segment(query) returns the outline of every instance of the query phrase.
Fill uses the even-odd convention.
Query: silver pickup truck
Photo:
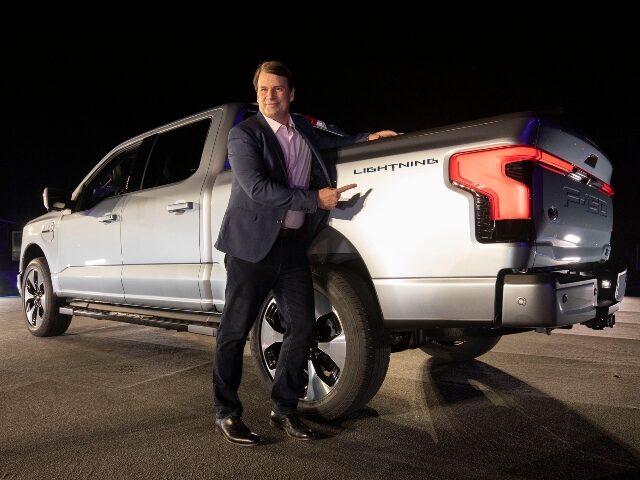
[[[626,270],[610,265],[612,218],[611,162],[593,143],[536,114],[520,113],[414,132],[374,142],[357,144],[326,153],[338,185],[356,183],[358,187],[334,209],[308,251],[314,274],[316,325],[314,342],[309,351],[307,387],[301,397],[300,410],[330,419],[344,416],[362,407],[376,394],[385,377],[391,352],[418,347],[440,361],[468,361],[491,350],[503,335],[535,330],[541,333],[580,324],[596,329],[612,326],[625,290]],[[24,304],[26,327],[38,337],[65,333],[74,315],[215,335],[223,307],[226,275],[222,253],[213,247],[228,202],[232,173],[227,158],[226,136],[233,125],[256,112],[256,105],[225,104],[149,131],[115,147],[89,173],[72,194],[46,189],[43,196],[47,213],[29,222],[23,229],[18,282]],[[266,298],[249,343],[259,375],[267,386],[275,370],[283,333],[274,299]],[[319,135],[338,135],[342,132],[315,121]]]

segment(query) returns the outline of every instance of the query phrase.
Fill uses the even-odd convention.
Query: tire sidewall
[[[335,286],[332,281],[332,276],[337,275],[335,271],[328,270],[314,275],[314,288],[327,298],[336,311],[345,337],[346,349],[345,364],[337,383],[326,396],[315,401],[301,401],[299,409],[306,413],[317,414],[322,413],[324,409],[336,401],[336,397],[355,397],[357,393],[357,385],[363,381],[357,377],[359,370],[359,361],[366,353],[362,349],[358,330],[364,328],[368,330],[368,326],[354,317],[353,306],[347,302],[342,294]],[[359,334],[367,334],[365,331]]]
[[[22,278],[22,289],[23,295],[22,302],[24,317],[23,317],[27,327],[32,334],[36,336],[45,336],[49,335],[57,316],[57,299],[54,294],[49,267],[45,259],[40,256],[30,261],[26,268]],[[42,283],[44,284],[45,296],[45,307],[41,322],[35,328],[31,323],[27,314],[26,307],[26,297],[24,292],[26,292],[26,283],[29,276],[34,270],[38,270],[38,277],[42,276]]]
[[[298,410],[305,414],[317,415],[329,419],[338,417],[350,412],[356,407],[360,407],[359,403],[370,379],[365,364],[369,361],[371,356],[367,351],[367,344],[363,339],[370,339],[372,335],[370,312],[359,299],[363,289],[350,288],[350,292],[343,292],[360,280],[342,269],[334,268],[324,268],[313,270],[313,285],[315,290],[327,298],[337,313],[346,342],[345,364],[337,383],[325,397],[314,401],[299,400]],[[264,303],[251,333],[251,350],[258,377],[267,389],[271,389],[272,377],[264,361],[260,336],[263,316],[271,298],[270,296]],[[388,349],[386,353],[388,360]],[[341,282],[339,287],[337,282]]]

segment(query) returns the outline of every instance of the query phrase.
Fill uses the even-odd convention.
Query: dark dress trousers
[[[271,396],[273,410],[277,413],[287,415],[295,412],[299,397],[304,389],[304,368],[313,332],[314,314],[313,286],[306,250],[312,233],[329,212],[317,208],[317,190],[326,187],[336,187],[320,154],[322,149],[344,146],[367,140],[367,134],[344,137],[327,138],[318,136],[309,122],[301,115],[291,114],[293,122],[312,152],[310,190],[289,188],[284,154],[275,135],[262,114],[258,114],[231,128],[228,138],[228,152],[233,174],[230,198],[215,247],[226,254],[227,278],[224,307],[220,327],[217,334],[213,368],[214,400],[217,418],[243,414],[238,392],[242,373],[242,360],[247,337],[267,296],[273,293],[285,332],[274,377]],[[306,212],[305,224],[300,231],[282,230],[286,210],[298,210]]]

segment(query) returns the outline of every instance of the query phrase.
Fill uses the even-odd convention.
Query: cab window
[[[158,135],[152,148],[147,166],[143,175],[142,189],[150,188],[181,181],[191,176],[199,167],[211,120],[207,119],[183,126]]]
[[[87,185],[84,189],[78,204],[77,210],[86,210],[92,208],[103,200],[112,197],[133,191],[138,189],[139,185],[140,174],[145,158],[140,156],[141,148],[141,144],[136,144],[117,154],[110,160],[105,165],[91,181]]]

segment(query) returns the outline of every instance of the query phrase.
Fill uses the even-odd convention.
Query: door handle
[[[105,215],[100,217],[99,216],[97,220],[102,223],[110,223],[117,220],[118,216],[117,215],[112,213],[109,213]]]
[[[167,206],[167,210],[169,213],[173,213],[182,212],[186,210],[192,210],[194,206],[192,202],[176,202],[176,203],[168,205]]]

